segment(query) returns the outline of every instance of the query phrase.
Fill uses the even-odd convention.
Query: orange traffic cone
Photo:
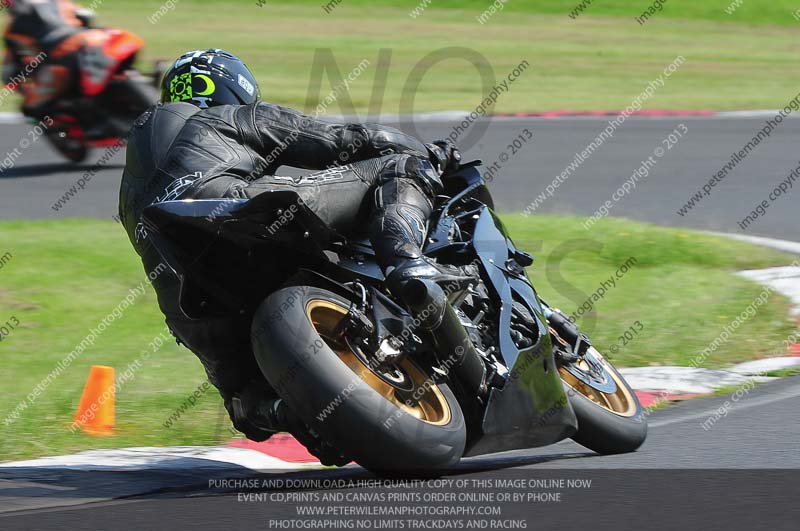
[[[87,433],[93,435],[112,435],[115,422],[115,379],[113,367],[101,366],[92,366],[85,386],[75,418],[74,425],[81,428]]]

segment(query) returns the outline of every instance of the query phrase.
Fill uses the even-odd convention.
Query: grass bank
[[[262,84],[264,99],[311,112],[335,87],[338,80],[310,83],[313,71],[335,66],[344,79],[365,60],[370,62],[333,104],[325,108],[325,113],[410,112],[475,109],[483,97],[479,73],[459,48],[468,48],[480,54],[499,81],[524,60],[531,65],[496,102],[495,112],[557,110],[623,109],[679,55],[687,60],[647,104],[646,108],[727,110],[782,107],[797,94],[800,78],[795,59],[800,55],[800,21],[792,15],[798,7],[789,0],[747,0],[730,15],[725,12],[733,0],[670,0],[642,26],[635,20],[652,1],[582,0],[587,6],[576,18],[569,16],[580,0],[529,1],[512,0],[482,24],[478,19],[491,1],[401,0],[377,3],[365,0],[340,0],[329,12],[322,0],[279,1],[233,0],[197,0],[171,3],[168,10],[162,0],[96,1],[99,23],[129,28],[147,39],[144,63],[156,58],[172,59],[185,50],[213,47],[227,48],[245,58]],[[422,67],[431,52],[450,48],[426,71]],[[318,49],[330,49],[335,63],[317,54]],[[412,12],[424,4],[425,9],[412,17]],[[9,99],[4,106],[7,111],[15,104]]]
[[[0,276],[0,324],[13,318],[19,323],[0,343],[0,372],[5,376],[0,391],[0,461],[93,448],[151,445],[215,444],[231,439],[229,424],[216,391],[205,392],[169,426],[168,420],[206,380],[200,364],[190,352],[169,341],[154,350],[151,344],[164,328],[151,287],[137,291],[145,280],[143,271],[120,226],[112,222],[80,220],[0,222],[4,261]],[[605,220],[586,233],[577,218],[511,216],[504,217],[519,246],[538,256],[531,273],[541,296],[571,314],[626,262],[629,269],[580,321],[590,329],[598,347],[607,352],[618,346],[612,357],[618,365],[686,364],[706,346],[760,293],[760,287],[730,274],[735,270],[786,264],[792,259],[782,254],[704,234],[618,220]],[[90,365],[111,365],[120,372],[138,360],[142,363],[117,393],[117,429],[114,437],[94,438],[69,430]],[[788,317],[788,302],[775,293],[733,337],[705,361],[705,366],[717,367],[769,354],[795,327]],[[48,382],[48,374],[133,291],[137,294],[131,304],[73,361]],[[20,404],[29,402],[14,422],[3,422]],[[625,346],[619,338],[633,326],[637,335]],[[31,401],[27,400],[36,387],[46,381],[45,388]]]

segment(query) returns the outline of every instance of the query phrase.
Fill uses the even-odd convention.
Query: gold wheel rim
[[[398,366],[413,383],[414,390],[412,396],[416,401],[404,400],[396,393],[400,390],[386,382],[373,372],[351,349],[334,338],[334,332],[341,321],[348,314],[348,309],[336,303],[326,300],[311,300],[307,306],[307,317],[326,344],[353,373],[377,393],[404,412],[426,423],[439,426],[447,425],[451,419],[451,409],[440,388],[409,359],[405,358]],[[390,423],[391,415],[386,423]]]
[[[603,393],[583,382],[564,368],[559,368],[561,378],[569,387],[599,406],[619,416],[626,417],[633,417],[636,413],[636,401],[628,387],[606,360],[593,346],[587,353],[591,353],[596,360],[606,369],[606,373],[613,379],[616,386],[615,393]],[[585,361],[581,360],[576,365],[585,371],[589,368]]]

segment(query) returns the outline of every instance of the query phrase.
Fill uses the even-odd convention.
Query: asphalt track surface
[[[657,148],[666,148],[664,140],[684,123],[687,133],[650,169],[650,175],[639,180],[634,190],[614,205],[611,215],[662,224],[772,237],[798,241],[796,198],[800,182],[771,205],[765,214],[744,231],[736,225],[800,164],[797,142],[800,137],[800,119],[787,119],[719,184],[684,217],[676,212],[764,126],[766,117],[738,118],[630,118],[553,193],[535,212],[583,215],[593,215]],[[494,118],[476,143],[469,139],[466,159],[481,158],[489,165],[507,154],[509,158],[490,185],[500,211],[521,211],[541,193],[606,126],[609,117],[556,119]],[[97,151],[86,164],[75,166],[64,164],[42,139],[22,151],[13,168],[0,172],[0,219],[78,217],[111,218],[116,212],[120,176],[125,153],[118,153],[58,212],[51,208],[99,159],[103,151]],[[31,128],[27,125],[0,125],[0,157],[15,150]],[[403,129],[413,128],[424,140],[450,136],[453,122],[420,121],[415,124],[402,124]],[[528,129],[535,137],[514,154],[508,146]]]
[[[784,500],[787,488],[798,493],[800,378],[796,377],[753,389],[708,431],[701,425],[729,396],[689,401],[652,413],[650,438],[639,452],[618,456],[598,456],[569,441],[550,447],[464,460],[454,477],[491,478],[508,472],[551,476],[570,473],[568,469],[591,469],[581,477],[596,477],[607,485],[569,503],[517,508],[527,518],[537,517],[528,527],[586,525],[601,529],[625,523],[623,527],[676,528],[680,517],[709,529],[767,528],[780,529],[798,516],[796,499]],[[592,215],[681,123],[689,132],[660,158],[648,177],[640,180],[635,190],[616,204],[611,214],[660,224],[741,233],[736,224],[800,163],[797,145],[800,132],[800,119],[788,119],[699,204],[684,217],[675,212],[763,127],[766,118],[685,118],[631,118],[535,212]],[[237,494],[210,492],[199,484],[197,490],[160,493],[151,497],[29,513],[0,516],[0,529],[65,527],[69,529],[166,528],[267,528],[267,518],[297,517],[293,504],[237,502]],[[491,185],[500,211],[522,211],[605,126],[608,118],[552,119],[495,119],[478,142],[467,150],[467,158],[482,158],[490,164],[506,152],[510,157]],[[0,172],[0,219],[76,217],[110,218],[115,213],[119,178],[124,158],[120,152],[59,213],[50,208],[92,165],[67,166],[41,141],[24,150],[13,168]],[[800,241],[794,188],[776,202],[745,234]],[[0,125],[0,155],[17,148],[28,126]],[[426,140],[449,135],[451,124],[419,122],[416,130]],[[514,155],[507,146],[527,128],[535,137]],[[364,476],[363,470],[344,470],[316,472],[322,477]],[[790,469],[790,477],[772,477],[766,469]],[[737,476],[720,478],[717,469],[735,469]],[[683,469],[679,476],[664,476],[664,469]]]
[[[468,459],[444,479],[592,479],[590,490],[565,492],[562,502],[503,504],[502,519],[528,519],[528,529],[572,529],[579,525],[594,529],[793,529],[800,514],[795,498],[800,477],[800,454],[797,450],[800,428],[796,420],[800,397],[800,376],[756,387],[733,403],[728,395],[688,401],[651,413],[649,439],[637,453],[614,456],[599,456],[570,441],[540,449],[510,452]],[[195,488],[158,492],[147,496],[47,510],[0,514],[0,529],[173,529],[278,528],[267,520],[298,519],[297,507],[311,505],[305,502],[280,503],[261,499],[244,500],[240,494],[273,494],[286,489],[209,489],[208,477],[199,472]],[[354,467],[290,475],[296,479],[321,480],[371,479],[367,472]],[[59,488],[59,479],[50,480],[34,470],[22,474],[34,491],[37,482]],[[722,407],[728,414],[706,430],[701,425]],[[417,490],[422,493],[443,491],[433,486]],[[249,479],[285,477],[250,474]],[[321,492],[313,487],[292,492]],[[63,496],[69,496],[68,486],[61,486]],[[111,480],[98,473],[96,481]],[[382,489],[363,489],[359,492],[376,492]]]

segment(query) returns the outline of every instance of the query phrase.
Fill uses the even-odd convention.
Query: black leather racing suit
[[[368,221],[372,228],[373,241],[384,265],[419,256],[432,201],[441,186],[438,172],[429,164],[427,147],[416,139],[394,129],[375,125],[339,124],[318,120],[276,105],[259,103],[243,106],[221,106],[203,110],[184,102],[156,105],[141,116],[133,126],[120,193],[120,218],[134,247],[142,259],[147,272],[154,271],[162,259],[149,241],[140,220],[143,209],[155,201],[179,198],[251,198],[257,194],[289,187],[296,190],[321,218],[344,234]],[[198,320],[189,319],[179,310],[179,280],[171,274],[160,274],[153,283],[161,309],[173,334],[202,360],[211,382],[219,389],[231,414],[230,399],[260,373],[250,349],[250,315]],[[297,179],[274,176],[274,172],[283,165],[319,171]],[[248,434],[246,420],[233,418],[236,427]]]

